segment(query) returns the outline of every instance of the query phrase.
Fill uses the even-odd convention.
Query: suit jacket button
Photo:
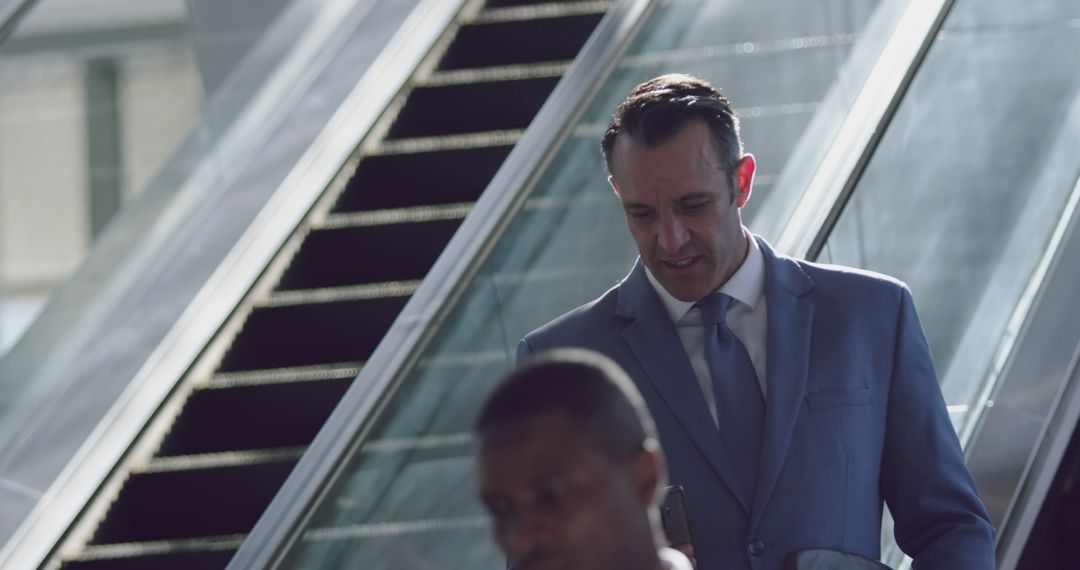
[[[761,540],[755,539],[747,542],[747,550],[750,555],[755,557],[760,556],[764,553],[765,547],[764,543]]]

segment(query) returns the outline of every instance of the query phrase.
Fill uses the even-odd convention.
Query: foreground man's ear
[[[633,490],[638,500],[643,506],[647,506],[659,500],[658,494],[662,486],[663,458],[658,447],[645,445],[632,458],[628,465],[628,472]]]

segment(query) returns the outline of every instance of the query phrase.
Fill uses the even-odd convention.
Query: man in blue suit
[[[613,185],[641,255],[628,277],[604,295],[527,335],[519,344],[519,360],[545,349],[574,345],[599,351],[621,364],[640,390],[655,420],[669,464],[671,482],[685,487],[698,567],[705,570],[777,570],[785,553],[806,548],[828,548],[878,559],[883,502],[894,516],[896,540],[919,569],[982,569],[994,567],[993,530],[976,491],[945,408],[923,332],[906,285],[892,278],[855,269],[811,263],[783,256],[742,225],[740,211],[750,197],[755,166],[753,156],[742,152],[737,119],[728,100],[704,81],[684,75],[665,75],[641,84],[619,105],[602,143]]]

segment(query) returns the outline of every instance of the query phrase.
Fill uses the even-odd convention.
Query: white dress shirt
[[[743,228],[749,242],[747,256],[743,263],[718,291],[734,298],[726,316],[726,323],[733,333],[744,345],[752,362],[762,394],[766,394],[766,368],[767,310],[765,296],[765,275],[764,258],[757,241]],[[657,293],[676,327],[681,341],[713,418],[717,422],[716,405],[711,378],[704,352],[704,326],[700,310],[691,302],[682,301],[672,296],[656,279],[646,266],[647,278]]]

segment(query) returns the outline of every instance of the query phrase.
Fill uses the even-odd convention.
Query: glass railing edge
[[[798,258],[816,259],[835,222],[892,117],[951,8],[955,0],[927,0],[910,2],[883,48],[838,131],[775,243],[777,249]]]
[[[999,529],[997,551],[998,567],[1003,570],[1010,570],[1018,566],[1066,453],[1075,429],[1080,422],[1080,364],[1074,357],[1061,396],[1055,403],[1053,412],[1049,415],[1046,427],[1035,446],[1031,459],[1026,468],[1022,482]]]
[[[0,45],[2,45],[11,35],[25,16],[30,12],[33,7],[37,4],[38,0],[15,0],[0,9]]]
[[[657,0],[616,0],[503,164],[371,356],[238,551],[228,569],[258,569],[278,566],[321,498],[327,492],[349,458],[363,443],[364,435],[405,374],[424,348],[504,229],[559,144],[570,132],[574,119],[585,111],[581,103],[594,94],[655,4]]]
[[[1080,416],[1080,330],[1063,334],[1052,321],[1035,319],[1040,310],[1061,310],[1048,305],[1060,303],[1066,290],[1073,290],[1080,275],[1080,218],[1080,179],[1078,179],[1036,270],[1010,321],[1005,340],[999,348],[992,379],[986,383],[977,404],[987,412],[979,416],[970,429],[970,455],[989,456],[1000,442],[982,441],[979,437],[982,432],[997,429],[992,423],[1008,422],[1008,418],[994,413],[996,409],[1007,409],[1025,403],[1013,401],[1009,393],[1022,392],[1014,388],[1037,376],[1024,362],[1041,359],[1038,355],[1026,357],[1040,351],[1048,337],[1069,340],[1075,349],[1069,354],[1058,354],[1060,374],[1048,379],[1056,395],[1044,410],[1025,410],[1046,418],[1040,431],[1028,442],[1018,442],[1012,447],[1029,451],[1022,471],[1012,484],[994,488],[1012,492],[1006,501],[998,499],[997,504],[1008,504],[1004,512],[994,511],[998,530],[998,560],[1001,568],[1012,568],[1017,565]],[[983,473],[975,472],[977,483]]]

